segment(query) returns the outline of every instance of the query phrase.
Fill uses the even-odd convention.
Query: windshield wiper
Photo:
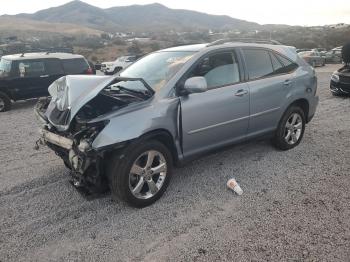
[[[145,91],[146,92],[131,89],[118,85],[114,86],[120,90],[126,91],[127,92],[141,95],[145,98],[148,98],[152,96],[153,95],[149,92],[147,91],[149,90]]]

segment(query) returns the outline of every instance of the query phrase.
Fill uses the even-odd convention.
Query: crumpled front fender
[[[178,110],[179,102],[178,98],[170,98],[157,101],[157,105],[153,104],[150,104],[137,110],[113,117],[109,121],[109,122],[93,141],[92,148],[97,149],[135,139],[149,132],[156,130],[167,130],[174,138],[178,137],[178,130],[177,126],[178,120]]]

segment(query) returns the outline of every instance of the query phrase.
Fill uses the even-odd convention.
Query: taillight
[[[93,72],[92,68],[88,68],[86,72],[86,74],[93,74]]]

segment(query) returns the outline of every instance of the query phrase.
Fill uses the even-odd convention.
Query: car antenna
[[[22,53],[20,57],[24,57],[24,54],[26,53]]]

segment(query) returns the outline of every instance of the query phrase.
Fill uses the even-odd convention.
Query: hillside
[[[30,34],[30,32],[55,33],[66,34],[70,34],[74,35],[79,34],[94,35],[98,36],[103,32],[98,30],[74,24],[62,23],[53,23],[33,20],[24,18],[20,18],[11,16],[0,16],[0,32],[5,33],[13,34],[14,32],[24,34]]]
[[[53,23],[70,23],[96,29],[113,32],[118,31],[132,31],[139,32],[173,30],[179,30],[183,31],[197,29],[233,29],[242,30],[257,29],[261,27],[259,24],[233,18],[226,16],[220,16],[207,14],[194,11],[175,9],[171,9],[159,4],[139,5],[135,5],[102,9],[88,4],[81,1],[76,0],[60,6],[39,11],[33,14],[19,14],[12,17],[23,18]]]

